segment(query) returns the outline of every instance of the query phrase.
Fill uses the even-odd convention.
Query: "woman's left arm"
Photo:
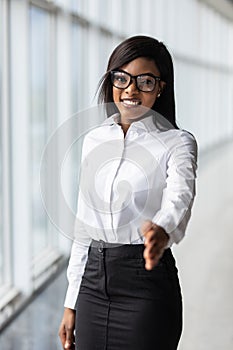
[[[196,192],[195,189],[195,184],[197,164],[197,144],[193,135],[185,131],[179,131],[176,136],[170,140],[168,144],[167,171],[166,186],[163,191],[162,201],[160,209],[152,219],[144,224],[141,229],[145,237],[145,247],[144,256],[146,260],[146,268],[150,269],[154,267],[163,253],[165,248],[171,246],[174,242],[178,243],[184,236],[187,225],[191,215],[191,210]]]

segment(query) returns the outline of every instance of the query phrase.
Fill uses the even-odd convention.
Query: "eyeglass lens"
[[[132,79],[136,79],[136,85],[138,89],[144,92],[150,92],[154,90],[156,82],[156,80],[160,80],[155,77],[154,77],[150,75],[144,74],[133,77],[127,73],[126,72],[118,71],[113,71],[112,74],[112,83],[116,88],[123,89],[127,88],[131,83]]]

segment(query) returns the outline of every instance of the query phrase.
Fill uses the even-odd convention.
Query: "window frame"
[[[12,261],[11,232],[11,214],[10,216],[11,206],[10,202],[11,198],[11,170],[10,161],[11,157],[10,140],[10,128],[9,115],[10,111],[9,106],[9,88],[10,90],[9,81],[9,10],[9,5],[7,0],[2,0],[2,19],[1,23],[2,51],[2,55],[1,59],[2,63],[2,91],[1,116],[2,114],[1,123],[1,144],[2,150],[1,154],[2,168],[2,201],[5,205],[2,205],[2,215],[3,221],[2,225],[3,229],[2,234],[2,242],[3,264],[4,268],[3,271],[3,284],[0,285],[0,296],[12,287]]]

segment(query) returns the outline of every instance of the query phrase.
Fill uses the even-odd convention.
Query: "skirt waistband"
[[[127,244],[113,243],[105,242],[102,240],[96,241],[98,240],[92,240],[89,250],[90,252],[99,254],[103,254],[107,256],[123,257],[134,258],[138,258],[143,259],[143,252],[145,247],[144,244]],[[171,252],[170,248],[169,248],[164,251],[163,257],[171,254]]]
[[[92,240],[90,248],[90,251],[99,253],[103,253],[108,256],[117,256],[121,257],[126,256],[131,257],[141,257],[142,254],[144,249],[144,244],[130,244],[112,243],[106,242],[102,240],[96,241],[98,240]]]

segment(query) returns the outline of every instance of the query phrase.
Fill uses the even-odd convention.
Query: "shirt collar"
[[[130,127],[132,129],[139,131],[139,130],[147,132],[155,131],[159,133],[174,129],[176,128],[164,117],[159,113],[155,111],[152,111],[151,113],[140,120],[133,122]],[[116,125],[121,122],[120,121],[120,113],[116,113],[111,116],[105,119],[102,125]]]
[[[140,129],[148,132],[153,130],[157,130],[157,128],[153,120],[155,116],[156,115],[150,115],[145,117],[140,120],[136,121],[131,124],[131,128],[138,130]],[[118,113],[116,113],[111,116],[105,119],[102,125],[114,125],[120,123],[120,114]]]
[[[120,114],[118,113],[116,113],[110,116],[111,117],[106,118],[102,124],[103,125],[111,125],[118,124],[120,121]]]

